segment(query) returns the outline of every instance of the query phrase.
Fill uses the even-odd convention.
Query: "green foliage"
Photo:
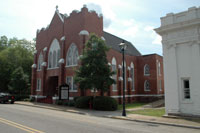
[[[29,85],[28,82],[29,78],[28,80],[28,75],[24,74],[24,72],[22,68],[23,67],[19,67],[17,68],[12,72],[11,77],[11,78],[8,89],[9,89],[9,92],[11,92],[15,94],[20,94],[21,97],[22,93],[22,92],[26,92]]]
[[[15,100],[16,101],[25,101],[26,98],[26,100],[30,101],[29,97],[29,95],[21,95],[21,96],[17,94],[15,96],[14,94]],[[29,100],[28,100],[28,99],[29,99]]]
[[[129,113],[133,114],[137,114],[151,116],[162,117],[165,113],[165,109],[163,108],[161,109],[148,109],[136,110],[128,112]]]
[[[109,111],[113,111],[117,110],[118,105],[117,101],[113,98],[104,96],[97,96],[99,97],[95,97],[93,101],[93,108],[97,110]]]
[[[25,39],[18,40],[17,38],[12,38],[8,40],[6,36],[2,36],[0,39],[0,91],[10,91],[10,93],[20,93],[19,88],[20,86],[21,92],[22,94],[26,94],[30,93],[31,73],[31,66],[33,63],[33,52],[35,48],[35,42],[25,40]],[[27,85],[16,84],[13,82],[17,82],[19,81],[16,81],[17,75],[21,75],[23,77],[21,77],[19,82],[21,82],[25,83]],[[18,69],[22,69],[22,71],[20,70]],[[14,72],[15,70],[15,74]],[[28,82],[27,80],[28,78]]]
[[[30,100],[30,102],[35,102],[36,101],[35,97],[31,97]]]
[[[147,104],[145,103],[141,103],[135,102],[133,103],[129,103],[125,104],[125,108],[128,109],[134,108],[138,108],[143,106]],[[121,110],[123,109],[123,105],[121,104],[122,105],[118,105],[118,109]]]
[[[64,105],[64,102],[61,100],[56,100],[56,104],[59,105]]]
[[[82,96],[84,97],[80,97],[76,100],[75,105],[75,107],[80,108],[89,108],[89,103],[92,102],[93,97],[91,96]]]
[[[75,101],[73,100],[68,100],[70,101],[66,101],[65,100],[64,105],[72,107],[73,106],[75,106]]]
[[[76,71],[75,78],[75,82],[79,84],[80,89],[95,89],[105,91],[107,91],[112,84],[116,82],[110,77],[115,73],[113,71],[112,73],[110,67],[108,64],[106,53],[109,49],[103,40],[97,37],[96,35],[92,34],[90,37],[90,38],[86,44],[85,48],[83,52],[83,55],[80,57],[81,65]]]
[[[5,36],[1,36],[0,39],[0,51],[4,50],[7,46],[8,40],[9,39]]]

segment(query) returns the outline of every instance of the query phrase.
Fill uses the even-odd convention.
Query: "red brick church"
[[[112,70],[117,72],[113,77],[117,84],[113,84],[105,95],[115,98],[120,104],[122,100],[123,79],[122,72],[122,55],[119,46],[123,39],[104,31],[103,28],[103,16],[98,14],[94,11],[89,11],[85,5],[80,11],[74,11],[69,15],[59,13],[58,9],[56,9],[55,13],[50,23],[47,27],[37,31],[36,40],[36,51],[34,55],[34,63],[32,66],[32,73],[31,96],[36,98],[42,102],[52,102],[52,98],[58,96],[58,87],[65,83],[69,84],[69,99],[73,99],[75,97],[83,95],[78,87],[74,82],[74,71],[80,63],[79,58],[83,50],[84,45],[89,38],[89,33],[94,33],[103,39],[111,49],[107,53],[107,58]],[[125,96],[127,102],[140,101],[146,101],[154,99],[154,98],[163,97],[164,92],[163,69],[163,57],[156,54],[142,55],[130,42],[126,41],[125,42],[128,46],[125,52]],[[91,90],[87,90],[84,95],[93,95]],[[99,96],[101,92],[97,92]]]

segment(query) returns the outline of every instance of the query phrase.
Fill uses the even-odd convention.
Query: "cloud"
[[[100,5],[92,3],[88,3],[87,6],[87,7],[89,10],[93,10],[97,12],[96,13],[100,15],[100,14],[104,14],[102,13],[102,9]],[[103,22],[104,28],[108,28],[111,24],[111,19],[110,19],[105,16],[104,15]]]
[[[152,41],[152,44],[162,44],[161,41],[162,39],[160,35],[156,35],[155,39]]]

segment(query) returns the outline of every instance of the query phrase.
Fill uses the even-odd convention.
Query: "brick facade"
[[[50,24],[47,28],[43,28],[37,31],[36,47],[37,51],[34,56],[34,64],[32,68],[32,76],[31,95],[47,99],[51,99],[55,94],[58,95],[58,87],[66,82],[66,77],[69,76],[74,77],[74,69],[78,66],[70,67],[66,67],[66,58],[68,50],[71,44],[74,43],[78,50],[79,55],[81,55],[84,45],[84,43],[88,40],[88,36],[86,35],[83,36],[79,35],[80,31],[85,30],[90,33],[94,33],[100,37],[104,36],[103,25],[103,17],[96,14],[96,12],[91,12],[85,7],[83,7],[80,12],[74,11],[68,16],[61,14],[57,9]],[[126,70],[126,83],[127,87],[126,94],[126,102],[132,102],[138,100],[146,101],[151,100],[155,97],[163,96],[164,92],[163,71],[163,61],[162,57],[156,54],[146,55],[135,55],[125,54]],[[122,70],[120,66],[122,66],[122,54],[117,50],[111,47],[111,48],[107,53],[107,58],[110,64],[113,58],[117,59],[116,60],[117,72],[117,91],[113,91],[111,86],[109,91],[103,94],[116,98],[120,104],[122,100],[122,82],[119,77],[122,77]],[[64,59],[64,63],[60,63],[59,67],[53,68],[48,68],[49,50],[54,39],[57,39],[60,47],[60,58]],[[130,74],[131,63],[135,64],[134,65],[134,91],[131,90],[132,86],[132,81],[129,80],[131,73]],[[43,64],[41,70],[37,70],[38,62],[38,58],[41,52],[43,55]],[[144,74],[144,64],[148,64],[150,68],[150,75],[146,76]],[[78,88],[78,90],[74,92],[70,92],[70,97],[72,98],[77,96],[81,96],[81,92]],[[144,83],[147,79],[150,83],[150,91],[144,91]],[[41,79],[40,90],[37,89],[38,86],[37,79]],[[84,95],[92,95],[93,92],[87,90]],[[160,76],[158,73],[158,62],[160,62]],[[162,83],[161,86],[162,89],[160,89],[160,79]],[[99,91],[97,94],[98,95],[102,94]],[[60,38],[65,37],[65,40]],[[120,39],[112,35],[114,37]],[[107,40],[104,41],[107,42]]]

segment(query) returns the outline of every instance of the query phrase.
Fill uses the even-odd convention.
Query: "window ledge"
[[[41,69],[37,69],[38,72],[42,70]]]
[[[113,92],[117,92],[119,90],[112,90]]]
[[[56,67],[52,68],[47,68],[47,70],[59,69],[58,68],[60,67]]]
[[[146,92],[150,92],[152,90],[143,90]]]
[[[144,74],[144,76],[150,76],[150,74]]]
[[[78,92],[78,90],[69,90],[69,92]]]
[[[42,90],[37,90],[35,91],[40,92]]]
[[[134,89],[130,90],[134,92],[135,90],[136,89],[132,90]]]
[[[64,66],[67,67],[75,67],[79,65],[70,65],[68,66]]]
[[[90,91],[92,92],[95,93],[93,92],[98,92],[98,90],[95,91],[93,90]]]

